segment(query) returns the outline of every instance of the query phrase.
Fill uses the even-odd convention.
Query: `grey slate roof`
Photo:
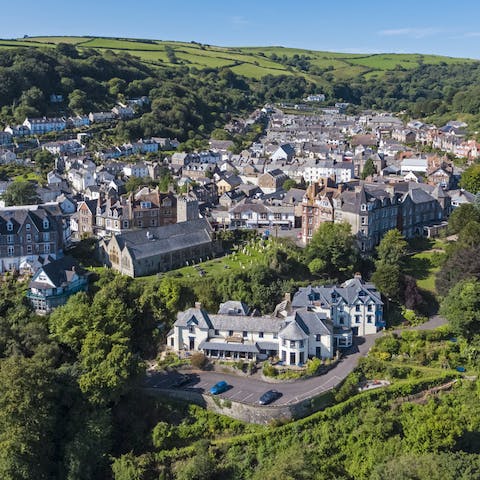
[[[249,315],[251,309],[248,305],[243,302],[239,301],[233,301],[231,300],[220,304],[218,314],[231,315],[242,315],[246,316]]]
[[[30,283],[30,287],[42,287],[44,284],[35,280],[41,271],[43,271],[56,287],[60,287],[69,283],[75,273],[82,275],[86,273],[71,256],[66,256],[64,257],[46,264],[37,272]]]
[[[284,325],[284,322],[280,319],[268,316],[253,317],[213,314],[208,316],[213,324],[212,328],[220,330],[246,331],[255,332],[279,332]]]
[[[209,243],[210,243],[212,230],[209,222],[202,218],[193,220],[155,228],[138,230],[124,233],[115,236],[116,239],[121,249],[127,247],[133,259],[138,259],[171,252]]]
[[[364,282],[362,279],[354,278],[349,280],[340,286],[320,286],[314,287],[310,286],[301,288],[295,294],[292,301],[292,307],[297,308],[306,307],[310,305],[319,305],[323,308],[328,308],[338,303],[342,298],[347,304],[352,305],[358,299],[364,303],[369,300],[376,304],[383,304],[379,293],[373,284]]]
[[[232,343],[214,342],[202,341],[199,345],[199,349],[205,349],[225,351],[238,352],[245,352],[260,353],[260,347],[256,344],[250,344]]]
[[[178,312],[177,317],[177,321],[175,322],[175,326],[186,326],[191,323],[195,324],[198,328],[204,328],[213,329],[212,322],[211,322],[208,314],[205,310],[196,308],[191,308],[183,312]]]

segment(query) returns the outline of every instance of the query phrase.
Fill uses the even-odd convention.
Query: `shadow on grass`
[[[424,301],[419,309],[420,313],[426,316],[432,316],[438,313],[439,309],[439,303],[435,295],[431,292],[427,290],[423,289],[419,289]]]
[[[429,258],[423,257],[409,257],[407,263],[405,270],[405,273],[413,277],[418,280],[422,280],[426,279],[430,276],[431,272],[430,271],[434,266]]]

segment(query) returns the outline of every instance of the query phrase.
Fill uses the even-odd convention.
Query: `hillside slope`
[[[321,77],[328,72],[335,80],[345,80],[361,76],[368,78],[377,76],[381,77],[385,72],[400,69],[414,69],[423,64],[427,65],[477,62],[473,60],[432,55],[410,54],[351,54],[287,48],[275,46],[263,47],[221,47],[202,44],[195,42],[191,43],[150,40],[123,39],[94,37],[29,37],[16,40],[0,40],[0,48],[23,47],[27,46],[40,47],[52,47],[59,43],[67,43],[75,45],[80,50],[88,48],[128,53],[139,58],[147,64],[162,66],[182,66],[194,67],[198,69],[228,67],[238,74],[255,79],[268,75],[291,75],[302,76],[317,83],[322,82]]]

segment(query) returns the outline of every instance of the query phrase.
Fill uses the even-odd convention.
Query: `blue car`
[[[210,392],[210,394],[215,395],[225,392],[229,387],[228,383],[225,381],[220,381],[211,387]]]

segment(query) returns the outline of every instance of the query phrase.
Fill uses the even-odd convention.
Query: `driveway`
[[[269,383],[255,377],[246,377],[223,373],[194,370],[184,372],[191,382],[181,388],[185,390],[201,393],[208,393],[211,387],[220,380],[225,380],[232,387],[226,392],[218,396],[244,403],[256,404],[260,396],[268,390],[273,389],[281,392],[282,396],[273,404],[278,405],[294,404],[301,401],[318,395],[339,385],[353,370],[357,366],[359,359],[366,355],[375,342],[376,339],[383,335],[383,330],[375,334],[355,339],[355,345],[348,350],[336,367],[322,375],[287,383]],[[147,388],[171,388],[172,384],[179,378],[179,373],[169,373],[160,372],[150,374],[145,381]],[[432,330],[448,322],[440,316],[434,316],[428,322],[416,327],[410,327],[404,330]]]

